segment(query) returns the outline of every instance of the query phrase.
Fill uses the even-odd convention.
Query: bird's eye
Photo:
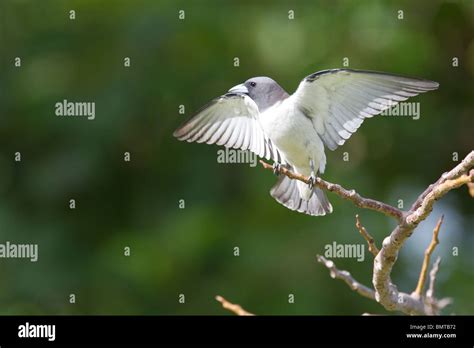
[[[256,86],[256,82],[250,82],[250,84],[253,88],[254,87]]]

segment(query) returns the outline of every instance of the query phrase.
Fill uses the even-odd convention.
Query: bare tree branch
[[[240,305],[231,303],[221,296],[216,296],[215,299],[222,304],[222,307],[240,316],[253,316],[255,315],[251,313],[242,308]]]
[[[360,221],[358,213],[356,216],[356,226],[360,233],[363,237],[367,241],[369,250],[374,256],[374,257],[378,255],[379,250],[375,244],[375,242],[373,238],[367,231],[364,226],[363,227]]]
[[[425,251],[424,258],[420,274],[418,283],[413,295],[417,296],[421,298],[430,262],[431,255],[436,247],[439,243],[438,237],[440,228],[442,223],[444,219],[444,215],[442,215],[438,221],[435,227],[433,232],[433,236],[430,244]]]
[[[373,290],[355,280],[349,272],[338,270],[333,262],[318,255],[317,260],[329,269],[331,277],[343,280],[352,289],[362,296],[376,300],[386,309],[392,311],[400,311],[406,314],[429,314],[439,314],[440,310],[451,303],[451,299],[445,298],[440,300],[434,299],[434,285],[439,266],[439,258],[435,263],[430,274],[430,284],[426,296],[422,296],[423,284],[425,283],[427,270],[431,254],[438,242],[437,236],[442,222],[442,217],[438,222],[433,234],[433,239],[425,254],[424,261],[416,290],[411,294],[400,292],[392,282],[390,276],[400,250],[407,238],[411,236],[415,228],[431,213],[434,203],[450,191],[464,185],[468,185],[470,192],[474,197],[474,151],[471,151],[455,168],[445,173],[434,183],[429,186],[415,201],[409,211],[404,211],[379,201],[363,197],[353,190],[348,190],[339,185],[328,182],[320,178],[316,179],[315,185],[322,189],[333,192],[342,198],[351,201],[355,205],[359,207],[380,212],[397,220],[398,224],[388,237],[384,239],[380,251],[375,245],[374,239],[361,224],[358,216],[356,216],[356,226],[361,234],[368,242],[370,252],[375,255],[373,269]],[[222,303],[223,307],[230,310],[239,315],[253,315],[240,307],[227,301],[218,295],[217,300]],[[309,178],[282,167],[280,173],[290,178],[309,184]],[[259,161],[265,169],[273,170],[273,166],[263,161]]]
[[[315,185],[325,190],[333,192],[342,198],[351,201],[358,207],[374,210],[396,219],[398,224],[391,234],[384,239],[382,246],[374,260],[373,275],[373,283],[375,291],[375,299],[386,309],[392,311],[400,311],[406,314],[430,314],[429,308],[420,296],[412,295],[398,291],[397,287],[392,282],[390,276],[400,250],[406,239],[410,237],[417,226],[422,221],[431,213],[434,203],[441,198],[448,192],[463,185],[474,183],[474,156],[474,151],[471,151],[455,168],[445,173],[433,184],[428,187],[415,201],[409,211],[405,212],[384,203],[375,200],[362,197],[353,190],[348,190],[339,185],[328,182],[318,177]],[[283,167],[280,174],[309,184],[309,178],[291,171]],[[443,299],[438,302],[437,308],[447,304],[449,300]],[[263,161],[260,161],[265,169],[273,169],[273,166]],[[353,284],[353,278],[347,278],[349,284]],[[367,288],[369,292],[365,291],[366,294],[370,293],[371,289]]]
[[[448,192],[461,186],[465,184],[472,183],[474,176],[472,172],[469,174],[464,174],[458,177],[451,179],[445,180],[434,186],[432,188],[421,201],[419,207],[414,210],[410,210],[408,215],[405,220],[408,224],[416,226],[419,222],[424,220],[431,212],[434,203]]]
[[[317,176],[315,184],[314,185],[331,192],[333,192],[344,199],[352,201],[354,205],[363,208],[377,211],[394,218],[399,222],[403,217],[403,213],[399,209],[379,201],[362,197],[354,190],[348,190],[337,184],[331,183],[324,180]],[[289,178],[298,180],[309,184],[309,178],[303,175],[295,173],[282,166],[280,171],[282,175],[285,175]],[[261,160],[260,162],[265,169],[273,170],[273,166]]]
[[[348,271],[342,270],[337,269],[333,261],[325,259],[323,256],[317,255],[317,261],[321,263],[328,268],[330,272],[330,276],[335,279],[340,279],[344,281],[351,289],[355,291],[359,294],[370,299],[375,300],[375,293],[373,289],[371,289],[355,280]]]
[[[474,170],[467,174],[474,165],[474,151],[471,151],[460,164],[450,171],[444,174],[420,196],[409,211],[405,213],[402,220],[389,236],[384,239],[381,249],[374,261],[373,278],[373,284],[376,291],[376,300],[380,303],[388,310],[397,310],[407,314],[428,314],[422,300],[405,293],[399,292],[397,288],[391,281],[390,276],[393,266],[396,261],[399,251],[406,239],[410,237],[417,225],[427,217],[432,210],[434,202],[441,198],[449,191],[469,182],[474,182]]]

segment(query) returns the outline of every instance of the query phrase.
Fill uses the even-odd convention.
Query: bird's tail
[[[298,182],[283,175],[281,175],[276,183],[270,191],[271,196],[273,197],[281,204],[292,210],[315,216],[321,216],[332,212],[333,209],[324,192],[318,188],[314,188],[312,192],[307,199],[302,198],[298,186]]]

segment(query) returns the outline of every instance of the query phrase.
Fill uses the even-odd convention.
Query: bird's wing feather
[[[215,99],[205,106],[192,118],[176,130],[173,134],[178,139],[183,141],[222,145],[226,147],[244,150],[250,150],[262,158],[269,159],[278,162],[282,161],[281,154],[271,141],[265,134],[259,122],[259,111],[257,105],[251,98],[244,94],[229,93]]]
[[[295,103],[307,116],[311,118],[315,129],[329,149],[334,150],[345,142],[359,127],[364,119],[376,115],[410,97],[438,88],[439,84],[430,80],[417,79],[370,71],[361,71],[346,69],[333,69],[318,72],[308,76],[304,79],[291,97]]]

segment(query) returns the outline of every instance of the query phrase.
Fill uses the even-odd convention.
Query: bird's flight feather
[[[193,142],[222,145],[223,146],[243,150],[249,150],[261,157],[266,159],[270,159],[276,162],[281,162],[281,156],[277,148],[273,145],[271,141],[265,134],[259,122],[259,111],[257,106],[251,98],[243,94],[227,94],[215,99],[204,107],[191,119],[176,130],[173,134],[177,139]]]
[[[294,98],[296,104],[307,116],[312,118],[315,129],[329,149],[334,150],[345,142],[359,127],[365,118],[370,118],[413,96],[438,88],[439,84],[435,82],[421,79],[416,79],[389,74],[369,71],[362,71],[346,69],[332,69],[318,72],[308,76],[303,80],[291,98]]]

